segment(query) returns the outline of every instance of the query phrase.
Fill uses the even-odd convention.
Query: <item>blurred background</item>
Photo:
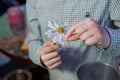
[[[28,54],[28,46],[27,42],[28,38],[26,35],[26,4],[26,0],[0,0],[0,80],[49,80],[49,75],[47,70],[37,65],[36,65],[29,59]],[[118,60],[119,64],[120,62],[120,57]],[[119,70],[120,70],[120,65],[119,68],[118,66]]]
[[[27,40],[28,38],[26,36],[26,0],[0,0],[0,80],[49,80],[49,75],[47,70],[42,68],[42,67],[36,65],[29,59],[28,54],[28,49]]]

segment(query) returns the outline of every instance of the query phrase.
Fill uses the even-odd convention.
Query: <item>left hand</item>
[[[75,24],[70,28],[66,34],[66,41],[71,42],[69,41],[82,40],[88,45],[95,45],[96,44],[102,46],[103,48],[107,48],[109,46],[110,42],[110,38],[108,32],[95,21],[92,19],[88,18],[86,19],[81,21]]]

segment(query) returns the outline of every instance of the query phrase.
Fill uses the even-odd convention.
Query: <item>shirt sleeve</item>
[[[43,66],[40,60],[40,49],[43,44],[42,38],[40,33],[41,29],[40,31],[40,26],[39,21],[38,21],[36,12],[34,4],[36,4],[34,2],[36,1],[34,0],[27,0],[26,8],[27,12],[27,30],[26,28],[27,32],[27,36],[29,40],[28,39],[29,52],[29,56],[30,58],[33,62],[34,63],[38,65]]]
[[[110,12],[110,18],[112,22],[113,25],[112,28],[108,27],[106,27],[107,30],[110,35],[110,38],[111,42],[109,48],[105,50],[105,53],[107,53],[113,56],[120,56],[120,0],[111,0],[112,2],[111,1]]]

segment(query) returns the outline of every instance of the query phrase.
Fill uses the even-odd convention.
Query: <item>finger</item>
[[[58,45],[53,45],[51,46],[45,47],[40,50],[41,55],[44,54],[52,52],[57,50],[61,47]]]
[[[62,62],[63,61],[60,61],[54,64],[47,68],[51,69],[54,69],[58,67]]]
[[[85,23],[90,26],[91,25],[97,24],[96,23],[96,21],[92,20],[94,19],[88,18],[86,20],[85,18]]]
[[[86,44],[89,45],[93,45],[97,44],[100,40],[98,39],[94,36],[92,36],[92,37],[86,40],[85,41]]]
[[[75,34],[72,34],[68,39],[67,41],[69,42],[72,41],[79,40],[79,38],[80,40],[79,35]]]
[[[75,40],[79,40],[81,35],[88,31],[89,28],[86,27],[86,25],[83,25],[83,26],[81,25],[80,27],[79,26],[75,29],[75,31],[74,31],[75,33],[70,35],[67,40],[69,42],[69,41],[75,41]],[[81,26],[82,26],[82,27]]]
[[[43,46],[42,47],[42,48],[52,45],[53,42],[50,40],[46,42],[45,42]]]
[[[56,63],[61,61],[61,57],[60,56],[55,58],[54,58],[50,60],[47,62],[46,61],[46,66],[51,66],[55,64]]]
[[[75,30],[78,26],[82,24],[82,21],[79,22],[75,24],[70,28],[66,34],[65,39],[66,37],[66,41],[72,33],[76,31]]]
[[[69,29],[65,36],[66,41],[70,36],[71,36],[74,31],[75,33],[75,30],[77,26],[75,27],[73,27]]]
[[[62,45],[61,44],[57,44],[50,40],[46,42],[41,48],[41,49],[46,47],[51,46],[49,47],[56,45],[60,47],[62,47]]]
[[[120,72],[120,64],[118,68],[119,70]]]
[[[80,40],[83,40],[84,41],[88,39],[94,35],[93,32],[89,31],[84,32],[80,37]]]
[[[89,27],[88,29],[87,25],[83,24],[85,25],[82,25],[76,28],[75,33],[79,35],[80,37],[84,32],[88,31]]]
[[[48,61],[59,56],[58,52],[54,52],[44,55],[40,55],[43,57],[41,57],[44,62],[47,61]]]

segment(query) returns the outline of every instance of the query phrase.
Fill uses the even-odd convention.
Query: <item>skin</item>
[[[42,63],[49,69],[53,69],[57,67],[62,63],[61,58],[58,52],[58,49],[62,46],[60,44],[56,44],[54,45],[52,41],[47,41],[42,47],[40,51],[40,55]]]
[[[120,65],[118,68],[120,72]]]
[[[104,48],[108,48],[108,47],[110,44],[110,37],[107,31],[96,22],[92,19],[88,18],[89,19],[86,19],[75,24],[70,28],[66,34],[66,41],[70,42],[73,41],[78,40],[82,40],[88,45],[92,46],[93,45],[97,45],[95,44],[102,46]],[[119,72],[120,70],[120,66],[118,66]]]
[[[104,48],[108,48],[108,47],[110,43],[110,38],[108,32],[95,21],[93,19],[87,18],[87,19],[80,21],[72,26],[68,31],[66,34],[66,41],[71,42],[71,41],[80,40],[84,41],[86,44],[91,46],[94,45],[99,45],[103,47]]]
[[[88,45],[92,45],[90,46],[97,44],[101,45],[103,48],[107,48],[109,46],[110,42],[110,38],[108,32],[96,22],[93,20],[89,18],[81,21],[80,21],[72,26],[68,31],[66,35],[66,41],[70,42],[73,41],[78,40],[82,40]],[[42,47],[40,51],[40,57],[42,58],[40,58],[43,64],[49,69],[54,69],[58,67],[62,63],[61,58],[58,52],[58,50],[61,46],[60,44],[56,44],[54,45],[52,41],[47,41]]]

